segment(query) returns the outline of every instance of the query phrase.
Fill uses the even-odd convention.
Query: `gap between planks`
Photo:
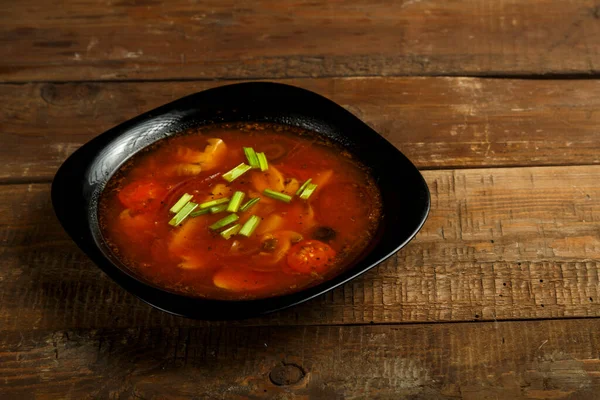
[[[600,144],[596,139],[600,127],[599,99],[600,81],[535,81],[463,78],[393,78],[343,79],[302,79],[281,81],[319,93],[339,104],[370,126],[400,150],[421,170],[554,165],[595,165],[600,163]],[[102,132],[137,115],[186,95],[221,85],[216,82],[153,82],[144,84],[119,83],[85,84],[56,84],[0,85],[0,101],[5,105],[0,111],[0,120],[4,120],[0,156],[4,163],[0,178],[8,182],[50,181],[61,163],[76,149]]]
[[[422,172],[429,171],[452,171],[456,170],[461,171],[471,171],[499,169],[505,169],[540,168],[572,167],[593,167],[599,165],[595,163],[578,163],[574,164],[564,163],[559,163],[555,164],[548,164],[540,166],[530,165],[525,164],[521,165],[497,166],[492,164],[476,168],[465,166],[432,167],[424,167],[418,169]],[[52,183],[53,179],[52,177],[0,177],[0,186],[17,185],[42,184],[47,184]]]
[[[592,71],[588,73],[543,73],[535,74],[522,72],[506,73],[490,71],[479,74],[448,73],[414,74],[401,74],[369,75],[365,74],[355,75],[321,75],[310,78],[314,80],[327,79],[368,79],[391,78],[465,78],[482,79],[531,80],[595,80],[600,79],[600,72]],[[50,84],[110,84],[145,83],[206,82],[223,83],[230,82],[235,83],[253,81],[275,81],[283,83],[300,79],[308,79],[302,75],[293,76],[287,75],[283,77],[260,76],[238,77],[229,77],[225,76],[210,78],[195,77],[185,78],[162,78],[96,79],[62,80],[33,79],[20,81],[0,80],[0,85],[5,85]]]
[[[75,330],[0,332],[0,397],[27,398],[32,395],[43,398],[104,398],[117,396],[121,398],[200,398],[307,399],[367,398],[396,399],[401,398],[524,399],[557,399],[562,398],[595,399],[600,388],[599,320],[503,322],[481,324],[438,324],[393,326],[263,327],[146,328]]]
[[[224,76],[240,78],[263,76],[282,78],[289,76],[376,75],[423,75],[543,73],[598,74],[599,10],[596,0],[561,1],[539,0],[526,2],[473,0],[460,2],[430,1],[369,2],[349,0],[300,2],[293,0],[254,2],[241,6],[234,0],[209,1],[193,4],[184,0],[160,1],[98,3],[86,0],[71,4],[67,13],[57,0],[43,2],[36,0],[3,8],[0,40],[8,45],[3,47],[0,71],[3,80],[29,81],[39,79],[66,80],[78,79],[161,78],[167,75],[182,78],[216,78]]]

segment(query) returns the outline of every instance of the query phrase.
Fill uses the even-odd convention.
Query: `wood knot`
[[[272,383],[278,386],[284,386],[296,384],[302,380],[306,374],[302,367],[292,363],[283,363],[273,368],[269,375],[269,377]]]
[[[99,86],[94,84],[82,83],[84,84],[44,84],[40,89],[40,96],[48,104],[59,106],[71,106],[83,102],[95,101],[101,90]]]
[[[41,87],[40,91],[40,95],[41,97],[45,102],[52,105],[57,94],[55,93],[57,92],[56,87],[54,84],[46,84]]]

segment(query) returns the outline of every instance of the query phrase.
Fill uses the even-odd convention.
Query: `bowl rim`
[[[102,133],[86,143],[65,160],[57,172],[52,183],[51,195],[54,210],[62,226],[73,240],[95,264],[124,289],[154,307],[176,315],[198,319],[217,320],[244,318],[273,312],[303,303],[347,283],[383,262],[395,254],[414,238],[427,219],[430,209],[430,193],[424,178],[414,165],[398,149],[365,123],[336,103],[314,92],[287,84],[268,82],[246,82],[219,86],[186,96],[141,114]],[[90,183],[90,174],[94,169],[100,153],[144,124],[148,127],[165,117],[184,111],[192,114],[199,111],[197,106],[234,93],[251,94],[246,107],[261,107],[259,100],[270,99],[272,108],[276,102],[295,101],[307,101],[314,105],[314,113],[320,113],[319,106],[334,116],[328,123],[332,126],[350,124],[354,130],[369,136],[369,143],[384,148],[407,170],[401,170],[419,185],[418,189],[420,209],[414,224],[396,244],[363,265],[367,257],[317,285],[284,295],[246,300],[222,300],[187,296],[166,290],[141,279],[128,269],[118,265],[118,260],[111,260],[102,249],[89,217],[97,213],[97,198],[108,181],[124,162],[144,148],[161,139],[155,138],[128,155],[108,176],[102,175],[96,183]],[[384,234],[387,216],[383,213],[378,232]],[[342,130],[340,140],[348,139],[348,133]],[[366,256],[372,255],[379,244],[375,244]],[[315,130],[317,134],[332,139],[326,133]],[[171,133],[175,134],[186,130],[182,128]],[[69,184],[75,178],[78,185]],[[89,218],[82,221],[83,213]],[[360,157],[355,148],[352,153]],[[86,210],[81,209],[82,205],[87,205]],[[301,106],[310,109],[310,104]],[[161,301],[156,296],[165,296]],[[347,149],[344,143],[338,143]]]

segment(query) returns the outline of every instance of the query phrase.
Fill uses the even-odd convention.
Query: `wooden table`
[[[479,0],[195,1],[125,0],[91,1],[23,0],[0,5],[0,162],[0,399],[39,399],[247,399],[430,399],[600,399],[600,80],[600,4],[595,0]],[[418,237],[394,257],[358,279],[309,303],[265,317],[231,322],[205,322],[177,318],[147,306],[114,284],[79,251],[57,223],[49,199],[50,182],[59,165],[79,146],[105,130],[140,113],[187,94],[234,81],[259,79],[280,81],[310,89],[331,98],[367,122],[413,160],[423,172],[432,192],[432,212]]]

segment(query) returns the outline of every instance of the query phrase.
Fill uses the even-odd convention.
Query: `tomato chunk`
[[[135,212],[147,212],[157,210],[160,206],[161,200],[166,196],[167,192],[166,188],[153,181],[136,181],[122,188],[118,194],[118,197],[121,203],[126,207]]]
[[[313,273],[311,272],[324,273],[333,262],[336,255],[336,251],[326,244],[317,240],[306,240],[298,243],[291,248],[288,254],[287,259],[288,266],[294,271],[302,273]]]

